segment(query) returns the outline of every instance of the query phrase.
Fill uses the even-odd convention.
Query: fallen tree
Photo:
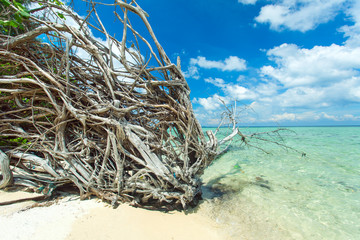
[[[243,135],[236,126],[234,109],[229,109],[227,116],[233,126],[233,132],[227,137],[218,141],[215,132],[208,131],[206,137],[194,114],[190,99],[190,89],[181,71],[180,61],[175,65],[169,59],[157,39],[147,19],[147,13],[134,1],[129,2],[117,0],[108,7],[114,7],[114,14],[123,32],[120,41],[110,35],[100,19],[95,2],[89,1],[88,15],[82,18],[70,8],[57,1],[32,1],[27,11],[21,4],[14,1],[1,0],[5,4],[0,9],[3,23],[0,38],[0,158],[1,176],[0,189],[13,185],[26,186],[50,195],[54,189],[64,185],[76,186],[83,198],[93,194],[111,203],[128,202],[135,206],[173,209],[195,204],[201,196],[201,186],[200,177],[206,167],[220,154],[219,145],[226,145],[234,137],[240,135],[241,142],[248,143],[249,136]],[[130,17],[140,18],[148,32],[140,34],[131,24]],[[94,35],[92,31],[102,35],[102,40]]]

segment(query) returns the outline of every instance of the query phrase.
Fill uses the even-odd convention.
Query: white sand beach
[[[67,197],[47,207],[31,207],[35,202],[29,201],[2,206],[0,206],[0,234],[2,240],[54,240],[111,239],[146,239],[153,240],[170,239],[179,240],[188,239],[207,240],[226,239],[219,227],[216,223],[198,213],[185,214],[184,212],[175,212],[165,213],[157,211],[151,211],[132,207],[125,204],[121,205],[116,209],[113,209],[106,204],[95,199],[80,201],[78,197]],[[22,192],[8,192],[0,191],[0,203],[16,199],[34,196],[33,194]]]

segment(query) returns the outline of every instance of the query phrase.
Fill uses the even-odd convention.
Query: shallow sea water
[[[201,208],[220,225],[228,237],[232,239],[330,239],[343,240],[360,239],[360,127],[291,127],[292,132],[286,132],[282,133],[285,144],[301,152],[305,152],[306,156],[294,151],[288,151],[270,144],[258,145],[272,153],[267,154],[256,149],[245,147],[235,143],[231,150],[219,158],[210,166],[206,170],[203,176],[205,202]],[[269,131],[276,128],[250,128],[241,130],[245,133]],[[227,129],[221,129],[219,137],[226,134]],[[225,192],[222,196],[220,191]]]

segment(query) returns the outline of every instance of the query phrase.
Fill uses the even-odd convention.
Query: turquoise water
[[[272,153],[268,154],[253,148],[248,148],[235,143],[233,148],[214,162],[206,170],[203,176],[205,203],[203,207],[212,218],[222,226],[229,238],[242,239],[360,239],[360,127],[290,127],[295,133],[285,131],[282,135],[286,145],[290,146],[301,152],[305,152],[306,156],[294,151],[288,151],[276,146],[264,143],[256,144]],[[267,131],[275,128],[249,128],[242,131],[246,133]],[[225,135],[228,130],[222,129],[220,134]],[[226,192],[221,197],[219,191]]]

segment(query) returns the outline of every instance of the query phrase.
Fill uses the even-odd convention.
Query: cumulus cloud
[[[214,68],[223,71],[241,71],[246,70],[246,61],[243,59],[239,58],[235,56],[230,56],[224,60],[222,61],[218,61],[208,60],[204,57],[203,56],[199,56],[196,58],[191,58],[190,61],[190,66],[197,66],[201,68],[210,69]]]
[[[276,105],[280,108],[315,108],[319,109],[343,106],[347,104],[360,103],[360,1],[336,1],[332,0],[328,1],[288,1],[284,0],[275,4],[265,6],[257,19],[266,16],[265,11],[269,10],[267,17],[273,12],[274,16],[268,18],[271,27],[278,30],[285,27],[294,30],[306,31],[315,27],[320,23],[315,20],[324,16],[323,14],[327,14],[323,20],[328,21],[330,16],[334,16],[340,11],[344,11],[354,23],[353,25],[346,25],[338,30],[344,33],[346,40],[343,45],[334,44],[327,46],[315,46],[311,48],[302,48],[294,44],[284,44],[270,49],[266,52],[269,60],[273,61],[273,64],[264,66],[260,69],[261,76],[268,80],[277,86],[278,95],[274,92],[272,97],[265,97],[261,94],[256,100],[260,102]],[[299,14],[305,16],[308,12],[313,12],[314,17],[304,17],[304,23],[300,26],[296,27],[296,17],[293,19],[288,19],[289,16],[293,17]],[[316,117],[319,119],[330,119],[335,120],[335,118],[327,117],[323,114]],[[336,119],[346,119],[343,117],[336,116]],[[345,2],[347,3],[347,8],[343,7]],[[315,8],[310,11],[310,7]],[[326,9],[330,11],[322,11]],[[298,115],[296,119],[300,119]],[[316,116],[312,116],[314,120]]]
[[[190,78],[199,79],[200,77],[199,69],[203,68],[204,69],[217,69],[225,72],[226,71],[242,71],[246,70],[246,62],[245,60],[235,56],[230,56],[224,60],[215,61],[213,60],[208,60],[204,57],[203,56],[199,56],[196,58],[192,58],[190,59],[190,63],[186,71],[183,72],[186,78]]]
[[[348,117],[337,115],[329,114],[322,112],[325,110],[333,111],[346,105],[360,103],[360,47],[350,47],[346,45],[315,46],[309,49],[300,47],[294,44],[283,44],[267,51],[267,56],[273,63],[273,65],[262,66],[259,70],[263,81],[247,85],[246,87],[242,84],[247,81],[246,79],[236,82],[228,82],[221,78],[206,78],[205,82],[209,83],[219,88],[222,92],[223,98],[230,102],[235,100],[248,102],[252,102],[251,105],[258,114],[259,122],[304,121],[330,120],[335,121],[359,121],[360,119],[356,117],[356,112],[348,112]],[[214,103],[214,97],[207,98],[198,98],[197,102],[205,108],[213,110],[221,109],[221,105]],[[310,109],[314,111],[307,111]]]
[[[251,4],[252,5],[256,3],[258,1],[256,0],[238,0],[238,2],[243,4],[247,5]]]
[[[255,20],[259,23],[268,23],[271,28],[278,31],[285,29],[305,32],[331,20],[341,12],[347,15],[347,21],[352,23],[335,30],[344,33],[344,42],[340,44],[333,44],[325,46],[315,46],[308,48],[304,48],[295,44],[287,43],[274,47],[265,51],[271,63],[258,69],[260,75],[257,81],[252,82],[242,76],[237,83],[231,83],[221,78],[208,78],[204,80],[220,89],[222,97],[230,102],[234,100],[245,100],[257,114],[256,121],[265,123],[274,122],[299,122],[304,121],[308,122],[323,121],[360,121],[360,113],[357,107],[360,103],[360,1],[350,0],[316,0],[312,1],[306,0],[279,0],[266,3]],[[211,61],[203,57],[192,58],[192,66],[199,68],[209,68],[224,69],[225,61]],[[211,108],[213,113],[220,109],[220,105],[211,106],[213,97],[202,99],[203,107]],[[256,3],[257,1],[238,0],[239,3],[248,4]],[[346,109],[345,113],[342,109]]]
[[[269,117],[269,121],[276,122],[284,122],[305,121],[322,120],[326,120],[337,121],[337,122],[346,120],[355,121],[360,119],[360,117],[359,116],[355,116],[351,114],[337,115],[329,114],[325,112],[321,112],[319,113],[311,111],[307,112],[297,113],[290,113],[286,112],[281,114],[274,114],[270,119]]]
[[[317,89],[305,87],[295,87],[297,88],[292,88],[288,89],[283,93],[279,95],[274,97],[274,103],[277,103],[279,106],[284,107],[325,107],[330,105],[327,102],[326,94],[324,90],[322,89]]]
[[[345,43],[346,43],[346,46],[353,47],[360,47],[360,22],[351,26],[346,25],[340,28],[339,31],[344,33],[344,35],[347,39]]]
[[[228,98],[234,100],[248,100],[255,99],[256,97],[256,93],[252,90],[244,87],[238,84],[230,83],[226,83],[223,79],[219,78],[208,78],[204,81],[210,83],[220,88],[225,94],[227,99]]]
[[[218,87],[223,88],[226,86],[225,81],[223,79],[219,78],[206,78],[205,81],[206,82],[210,83]]]
[[[282,114],[277,114],[273,115],[273,117],[269,120],[276,122],[287,120],[293,121],[296,120],[296,115],[293,113],[284,113]]]
[[[353,25],[346,25],[340,28],[339,31],[344,33],[344,35],[347,39],[345,43],[346,46],[353,47],[359,47],[360,45],[360,1],[354,1],[354,3],[350,8],[346,10],[346,13],[354,23]]]
[[[343,117],[344,120],[349,120],[353,121],[360,120],[360,116],[355,116],[351,114],[347,114],[343,115]]]
[[[265,98],[267,97],[276,95],[281,88],[280,87],[280,86],[272,82],[269,82],[265,83],[261,83],[256,86],[255,90],[261,98]]]
[[[360,68],[360,48],[351,48],[334,44],[330,46],[316,46],[311,49],[300,48],[293,44],[282,44],[281,46],[270,49],[267,53],[270,59],[274,61],[277,65],[276,67],[270,66],[265,66],[261,68],[261,71],[264,75],[269,76],[279,81],[287,87],[295,86],[319,84],[326,85],[358,74],[358,68]]]
[[[223,97],[217,94],[206,98],[194,98],[192,102],[200,105],[206,110],[219,110],[223,109],[223,103],[229,104],[235,101],[250,100],[257,98],[256,92],[251,89],[242,86],[238,84],[228,83],[224,80],[220,78],[205,78],[205,82],[212,84],[217,87],[220,88],[223,93]]]
[[[333,44],[329,46],[316,46],[311,49],[300,48],[293,44],[282,44],[282,45],[269,50],[267,54],[270,60],[274,61],[275,66],[265,66],[261,68],[261,74],[266,77],[276,81],[283,87],[284,92],[273,98],[280,106],[287,107],[325,107],[340,103],[360,102],[360,71],[360,46],[355,48]]]
[[[190,65],[187,70],[188,71],[183,72],[185,78],[191,78],[198,79],[200,78],[199,71],[197,67],[193,65]]]
[[[268,58],[275,64],[262,67],[260,71],[264,81],[255,83],[246,87],[242,85],[243,80],[235,83],[231,82],[227,82],[221,78],[206,78],[205,82],[209,83],[219,88],[223,94],[223,98],[230,102],[234,100],[252,102],[251,105],[258,114],[259,122],[304,121],[330,120],[335,121],[341,121],[345,120],[354,121],[360,120],[350,111],[347,117],[329,114],[323,112],[326,108],[330,111],[348,104],[360,103],[360,48],[354,48],[344,45],[316,46],[310,49],[301,48],[293,44],[284,44],[267,51]],[[221,105],[214,103],[214,97],[200,98],[196,101],[205,108],[213,110],[221,109]],[[305,111],[310,109],[314,111]]]
[[[258,23],[269,23],[271,29],[279,31],[284,29],[297,30],[303,32],[313,29],[320,24],[325,23],[334,18],[344,7],[345,0],[311,0],[313,1],[305,0],[281,0],[273,4],[269,4],[262,7],[259,14],[255,19]]]
[[[195,104],[199,104],[206,110],[213,110],[220,109],[223,105],[223,103],[228,104],[230,103],[230,100],[226,97],[222,97],[216,94],[207,98],[194,98],[192,102]]]
[[[235,85],[229,84],[231,85],[227,85],[224,90],[231,99],[238,100],[249,100],[254,99],[257,97],[256,93],[249,89],[239,85]]]

